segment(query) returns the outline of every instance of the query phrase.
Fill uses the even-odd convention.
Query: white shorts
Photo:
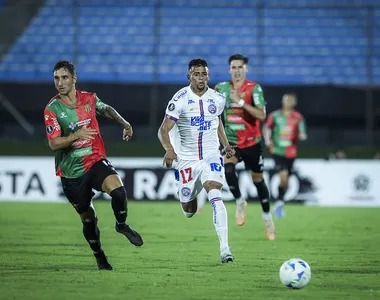
[[[183,160],[179,159],[176,168],[176,177],[178,185],[179,196],[180,202],[186,203],[196,198],[198,194],[203,190],[203,184],[207,181],[215,181],[224,184],[225,180],[223,157],[219,154],[213,154],[202,160]]]

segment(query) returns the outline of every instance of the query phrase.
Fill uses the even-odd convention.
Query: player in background
[[[101,246],[99,229],[97,225],[98,221],[92,201],[93,194],[92,188],[105,192],[111,196],[111,204],[116,219],[115,230],[126,236],[131,243],[140,247],[143,243],[142,237],[126,223],[128,209],[126,192],[121,179],[111,164],[106,158],[106,152],[97,119],[97,114],[114,121],[123,127],[123,140],[129,141],[133,134],[132,126],[112,107],[104,103],[93,93],[77,90],[75,86],[77,79],[74,65],[66,61],[59,61],[54,67],[54,84],[59,93],[51,99],[45,108],[44,115],[47,136],[50,148],[55,152],[55,163],[56,175],[60,176],[64,193],[79,215],[83,225],[83,234],[94,254],[99,269],[112,270],[112,266],[109,263]]]
[[[281,218],[285,216],[284,207],[284,196],[288,187],[289,176],[291,175],[294,162],[297,155],[297,140],[303,141],[307,139],[306,128],[304,119],[302,115],[294,109],[297,102],[297,98],[295,94],[284,94],[282,100],[282,108],[271,113],[268,117],[264,125],[263,130],[266,145],[273,156],[275,163],[275,167],[280,177],[280,184],[278,190],[278,198],[273,209],[274,214],[277,218]]]
[[[204,187],[208,195],[208,199],[213,208],[213,221],[220,244],[220,257],[223,264],[235,260],[230,251],[228,241],[228,226],[226,209],[221,197],[221,191],[224,181],[224,165],[219,149],[220,142],[223,146],[227,157],[231,157],[235,153],[233,147],[228,143],[220,117],[225,105],[225,98],[219,93],[208,87],[209,75],[207,63],[204,59],[194,59],[189,62],[188,69],[188,78],[190,85],[179,90],[168,103],[165,117],[158,131],[158,137],[163,147],[166,151],[164,158],[164,166],[171,168],[174,161],[178,161],[176,165],[176,178],[178,182],[180,203],[184,214],[187,218],[191,218],[197,211],[197,196]]]
[[[236,223],[240,226],[245,223],[247,202],[240,190],[235,167],[237,163],[244,161],[246,169],[250,170],[252,179],[257,191],[263,212],[263,219],[265,226],[267,238],[270,240],[275,240],[275,228],[270,210],[270,202],[268,189],[263,177],[263,161],[261,141],[262,137],[260,127],[260,122],[266,119],[265,101],[262,89],[258,83],[246,79],[246,74],[248,71],[248,58],[240,54],[236,54],[229,57],[229,69],[231,76],[231,80],[217,84],[215,89],[226,96],[226,107],[224,111],[224,122],[225,130],[229,143],[237,146],[236,153],[233,157],[224,157],[226,180],[230,190],[236,200]]]

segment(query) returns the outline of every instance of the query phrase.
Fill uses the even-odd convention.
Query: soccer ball
[[[298,289],[304,287],[309,283],[311,276],[311,271],[310,267],[304,260],[297,258],[291,258],[283,263],[280,269],[279,273],[281,282],[286,286],[290,288]]]

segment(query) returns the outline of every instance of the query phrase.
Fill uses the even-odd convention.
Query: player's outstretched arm
[[[172,145],[170,141],[169,133],[172,128],[174,127],[175,123],[174,121],[167,117],[165,117],[158,131],[158,140],[159,138],[161,144],[166,151],[163,162],[166,167],[172,167],[173,160],[177,160],[177,156]]]
[[[133,134],[133,130],[131,124],[122,117],[112,106],[105,104],[104,104],[98,113],[102,116],[110,120],[112,120],[119,124],[123,126],[124,130],[123,131],[123,140],[129,141]]]

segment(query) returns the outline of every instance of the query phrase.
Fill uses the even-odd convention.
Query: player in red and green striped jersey
[[[276,217],[281,218],[285,216],[284,207],[284,196],[288,187],[289,177],[292,171],[294,161],[297,156],[297,142],[298,140],[302,141],[307,139],[305,120],[301,114],[294,109],[296,105],[297,99],[296,94],[285,94],[282,99],[282,109],[274,111],[268,116],[263,129],[265,142],[275,162],[275,167],[279,174],[280,178],[280,183],[278,193],[278,199],[273,210]]]
[[[224,112],[224,122],[225,130],[229,143],[236,146],[236,155],[230,158],[224,157],[226,180],[232,193],[236,200],[236,223],[240,226],[244,224],[246,216],[246,209],[247,203],[239,188],[235,167],[237,163],[244,161],[246,169],[250,170],[253,182],[257,190],[258,196],[262,206],[264,222],[267,236],[269,240],[275,240],[275,228],[270,211],[269,192],[263,177],[263,157],[262,155],[260,121],[264,121],[266,117],[265,106],[266,104],[261,86],[257,83],[246,79],[246,74],[248,71],[248,58],[240,54],[236,54],[229,57],[228,61],[232,80],[219,83],[214,88],[226,97],[226,106]]]
[[[105,192],[111,196],[111,204],[116,219],[115,230],[126,236],[131,243],[140,247],[143,243],[142,237],[126,223],[127,213],[127,195],[121,179],[107,158],[97,119],[97,115],[113,120],[123,127],[123,139],[129,141],[133,134],[132,126],[112,107],[104,103],[93,93],[77,90],[75,86],[77,79],[74,65],[66,61],[59,61],[53,68],[55,86],[59,93],[50,100],[45,109],[44,116],[46,132],[50,147],[55,153],[55,162],[56,174],[61,177],[64,194],[79,214],[83,225],[83,234],[94,254],[99,269],[112,270],[101,246],[99,229],[97,225],[98,221],[92,201],[93,194],[92,189]]]

